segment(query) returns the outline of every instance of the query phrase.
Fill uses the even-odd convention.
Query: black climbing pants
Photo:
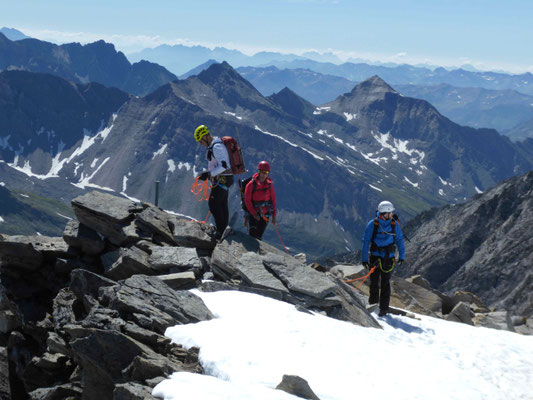
[[[256,220],[253,216],[249,215],[248,217],[249,231],[250,236],[254,237],[255,238],[261,240],[265,230],[268,224],[268,221],[266,221],[262,218],[260,216],[260,220]]]
[[[379,308],[383,311],[388,311],[390,300],[391,289],[390,284],[390,279],[393,271],[391,269],[393,264],[393,259],[381,259],[382,267],[380,269],[380,257],[370,255],[369,260],[371,266],[376,266],[376,268],[370,276],[370,287],[369,304],[377,304],[379,301]],[[386,270],[391,272],[382,272]]]
[[[215,220],[217,236],[220,237],[228,224],[229,217],[228,202],[228,194],[230,186],[233,184],[233,176],[216,176],[213,185],[208,202],[209,206],[209,209]]]

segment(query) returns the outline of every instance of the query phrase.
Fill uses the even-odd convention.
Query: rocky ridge
[[[72,205],[76,218],[68,222],[62,237],[28,236],[1,236],[0,241],[0,358],[3,373],[0,398],[58,399],[63,398],[150,399],[152,387],[175,371],[203,372],[198,360],[199,349],[186,350],[163,335],[167,327],[212,319],[213,315],[198,296],[187,289],[195,288],[205,291],[240,290],[254,293],[294,304],[302,312],[316,312],[366,327],[380,328],[379,324],[367,310],[364,292],[355,291],[342,280],[365,274],[359,266],[336,266],[330,273],[318,265],[306,265],[304,254],[292,257],[269,245],[236,231],[220,244],[213,239],[213,227],[168,213],[150,203],[141,203],[95,191],[73,199]],[[491,314],[479,300],[467,294],[457,298],[449,298],[430,288],[425,281],[415,278],[410,280],[395,279],[393,305],[428,315],[441,316],[445,313],[450,320],[514,330],[512,321],[507,313]],[[280,388],[293,386],[280,383]]]

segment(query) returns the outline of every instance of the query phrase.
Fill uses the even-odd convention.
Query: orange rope
[[[356,288],[355,286],[355,290],[358,290],[363,284],[368,277],[373,273],[376,268],[376,266],[372,266],[368,274],[362,277],[343,281],[345,283],[350,283],[358,280],[362,280],[362,281]]]
[[[191,192],[197,197],[197,201],[209,200],[209,190],[213,187],[209,183],[207,179],[203,181],[204,182],[200,184],[198,183],[199,177],[198,175],[195,180],[191,188]]]
[[[274,226],[279,238],[281,243],[283,246],[287,254],[290,255],[290,254],[284,244],[280,234],[275,223],[273,223],[273,227]]]

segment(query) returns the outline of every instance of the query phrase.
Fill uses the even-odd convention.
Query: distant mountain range
[[[427,68],[395,65],[379,66],[360,63],[335,64],[316,60],[341,62],[332,54],[307,53],[301,56],[267,52],[258,53],[251,57],[237,51],[220,48],[213,50],[200,46],[161,46],[141,53],[147,58],[168,65],[170,59],[181,66],[195,66],[191,70],[181,75],[181,79],[196,75],[214,63],[215,59],[206,59],[209,55],[232,60],[233,65],[274,64],[267,67],[246,66],[238,68],[239,72],[266,97],[287,87],[316,106],[334,100],[337,96],[350,91],[360,81],[342,77],[356,75],[363,80],[378,72],[401,93],[410,97],[421,98],[433,104],[441,113],[459,124],[482,128],[492,128],[509,135],[514,141],[533,136],[533,130],[525,123],[533,118],[533,96],[510,89],[495,90],[470,87],[453,86],[447,83],[433,84],[434,80],[457,80],[456,73],[442,69],[431,70]],[[21,69],[36,72],[48,72],[79,83],[98,82],[108,86],[113,86],[135,95],[144,95],[173,80],[178,78],[160,65],[142,60],[132,66],[122,53],[116,51],[113,46],[102,41],[83,46],[74,43],[61,46],[33,39],[14,42],[4,38],[0,51],[0,69]],[[484,79],[501,86],[528,86],[526,73],[517,85],[515,76],[501,74],[496,76],[474,70],[459,74],[465,83],[479,83],[481,73]],[[300,63],[308,68],[281,69],[273,65],[286,64]],[[21,39],[26,37],[22,32],[3,27],[4,32]],[[401,83],[412,80],[420,81],[417,85]],[[317,70],[330,71],[332,74],[316,72]],[[314,61],[304,57],[315,57]]]
[[[7,37],[9,40],[13,41],[25,39],[30,39],[30,37],[25,35],[24,33],[16,29],[12,28],[3,27],[1,28],[0,29],[0,33]]]
[[[377,75],[392,85],[435,85],[446,84],[454,86],[471,88],[476,87],[494,90],[515,90],[526,95],[533,95],[533,74],[529,73],[515,75],[503,73],[478,71],[468,66],[464,69],[456,69],[450,70],[440,67],[432,69],[427,67],[419,66],[389,64],[385,65],[377,65],[364,62],[350,62],[340,63],[339,59],[332,54],[307,53],[301,56],[293,54],[284,54],[272,52],[260,52],[251,56],[247,56],[241,52],[220,47],[213,49],[201,46],[167,45],[162,45],[155,48],[128,55],[131,61],[148,60],[164,66],[177,75],[182,75],[191,69],[210,60],[225,61],[236,68],[249,66],[256,67],[274,66],[280,69],[305,69],[327,75],[342,77],[353,82],[360,82],[372,76]]]
[[[526,124],[522,130],[518,126],[533,118],[533,96],[520,93],[514,90],[493,90],[478,88],[455,87],[447,84],[431,85],[411,85],[397,84],[393,87],[404,95],[425,100],[431,103],[444,115],[457,123],[478,128],[493,128],[515,140],[522,140],[528,137],[533,137],[533,129],[528,129]],[[307,69],[287,69],[281,70],[273,66],[268,67],[241,67],[236,70],[248,80],[264,95],[269,95],[287,87],[302,97],[314,104],[319,105],[331,101],[342,94],[351,91],[357,83],[337,76],[321,74]],[[196,73],[208,66],[204,65],[195,70]],[[515,126],[521,131],[514,131]]]
[[[40,186],[50,179],[59,194],[69,186],[77,190],[96,186],[135,198],[154,201],[154,181],[161,181],[160,205],[164,208],[203,219],[207,211],[206,204],[197,202],[190,192],[193,176],[206,167],[204,152],[193,140],[192,133],[197,125],[206,124],[214,134],[235,136],[241,143],[250,174],[259,160],[270,161],[280,208],[278,225],[285,241],[293,251],[306,251],[312,256],[342,252],[359,246],[361,231],[380,200],[387,198],[394,202],[406,220],[431,207],[463,200],[494,185],[503,179],[533,169],[533,139],[517,146],[493,130],[462,127],[444,117],[426,101],[402,96],[379,77],[372,77],[330,103],[317,107],[286,88],[266,98],[227,63],[214,64],[198,75],[166,84],[145,97],[134,97],[96,84],[76,85],[52,76],[19,71],[6,71],[0,74],[0,105],[0,132],[7,132],[0,139],[2,176],[24,173]],[[232,210],[240,210],[239,194],[234,190],[231,199]],[[270,229],[265,238],[275,244],[279,240]],[[11,190],[14,177],[5,186]],[[71,192],[61,196],[68,199]]]
[[[131,64],[122,52],[117,52],[112,44],[100,41],[82,46],[78,43],[59,45],[34,39],[27,39],[11,41],[0,32],[0,70],[23,70],[27,71],[53,74],[70,80],[77,83],[97,82],[110,87],[116,87],[134,95],[144,95],[151,92],[160,86],[172,80],[178,79],[177,77],[159,65],[146,61]]]

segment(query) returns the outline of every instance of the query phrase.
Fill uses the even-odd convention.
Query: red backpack
[[[231,166],[232,172],[235,175],[244,173],[246,171],[245,168],[244,161],[241,149],[239,145],[236,140],[232,137],[228,136],[221,137],[221,139],[227,149]]]

